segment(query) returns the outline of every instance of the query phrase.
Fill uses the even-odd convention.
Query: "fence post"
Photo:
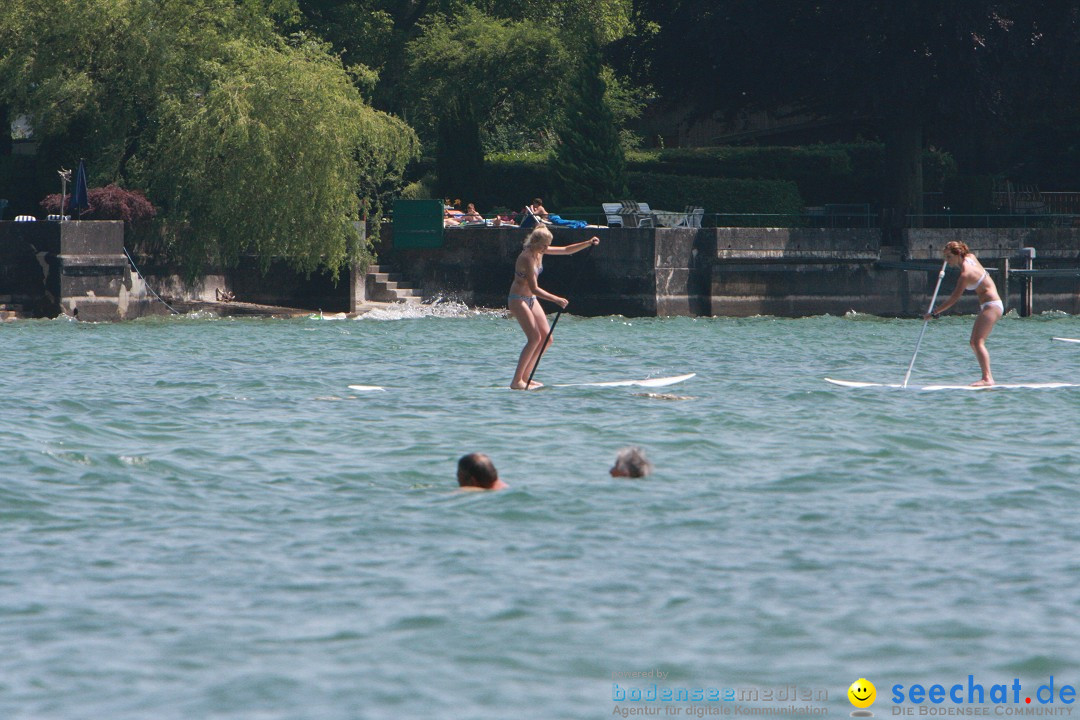
[[[1033,274],[1026,274],[1022,285],[1021,302],[1021,309],[1020,313],[1022,317],[1030,317],[1033,313]],[[1024,247],[1020,250],[1025,262],[1025,269],[1030,271],[1034,269],[1034,261],[1036,254],[1036,249],[1033,247]]]

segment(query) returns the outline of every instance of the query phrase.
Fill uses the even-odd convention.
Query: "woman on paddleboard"
[[[564,308],[569,304],[567,299],[548,292],[538,286],[538,277],[543,270],[542,259],[544,254],[559,255],[570,255],[599,243],[599,238],[595,236],[589,240],[566,246],[552,247],[552,233],[545,225],[535,229],[525,238],[522,251],[516,259],[514,277],[508,296],[508,310],[518,321],[526,335],[527,341],[520,355],[516,370],[510,388],[520,390],[541,387],[541,383],[535,381],[529,382],[529,378],[544,349],[550,345],[548,318],[538,300],[545,299]]]
[[[971,385],[976,386],[989,386],[994,384],[990,366],[989,354],[985,346],[985,342],[995,324],[1003,315],[1004,307],[994,282],[985,269],[965,243],[953,241],[946,244],[943,252],[944,258],[949,265],[959,269],[960,275],[956,287],[950,296],[932,313],[924,316],[924,320],[939,317],[941,313],[955,304],[965,290],[972,290],[976,292],[980,305],[980,310],[976,318],[970,338],[970,343],[982,371],[982,378]]]

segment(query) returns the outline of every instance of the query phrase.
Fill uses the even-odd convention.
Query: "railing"
[[[872,229],[881,227],[881,219],[878,213],[868,210],[860,212],[822,212],[818,209],[799,213],[706,213],[701,220],[704,227],[725,227],[832,228],[836,229],[849,228]],[[1073,213],[1001,213],[969,214],[940,212],[906,215],[907,228],[1080,228],[1080,211]],[[575,212],[560,216],[569,220],[583,220],[594,225],[607,226],[607,216],[602,212]],[[660,228],[668,226],[655,223]]]
[[[1080,192],[1042,192],[1041,196],[1048,210],[1052,214],[1067,215],[1080,215]]]
[[[969,214],[942,213],[938,214],[907,215],[908,227],[937,228],[1029,228],[1080,227],[1080,214],[1051,214],[1043,213],[1037,214],[1023,213],[1001,214]]]

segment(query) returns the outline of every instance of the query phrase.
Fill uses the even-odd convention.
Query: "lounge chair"
[[[602,203],[602,207],[603,211],[606,216],[606,222],[609,227],[624,227],[623,217],[621,213],[623,207],[621,203]]]
[[[519,228],[533,228],[548,223],[532,211],[531,207],[527,206],[524,211],[524,215],[519,224]]]
[[[704,214],[704,207],[687,206],[685,211],[686,215],[685,223],[685,227],[694,228],[701,228]]]
[[[655,227],[654,219],[652,215],[651,211],[646,203],[637,203],[632,201],[624,200],[621,204],[620,214],[624,217],[624,226],[635,227]]]

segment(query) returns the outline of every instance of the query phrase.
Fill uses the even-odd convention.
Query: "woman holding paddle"
[[[948,265],[959,268],[960,274],[956,287],[950,296],[933,312],[924,316],[924,320],[939,317],[942,312],[955,304],[965,290],[972,290],[976,292],[980,305],[980,310],[976,318],[970,338],[970,344],[976,356],[982,372],[982,378],[971,385],[976,386],[992,386],[994,382],[991,372],[989,354],[985,346],[985,342],[995,324],[1003,315],[1004,307],[993,280],[965,243],[956,241],[948,242],[943,251],[944,258]]]
[[[520,355],[516,370],[510,388],[520,390],[542,387],[540,382],[531,381],[531,375],[544,351],[550,344],[550,333],[546,314],[537,299],[545,299],[564,309],[568,304],[568,299],[547,292],[538,286],[538,277],[543,270],[542,259],[544,254],[557,255],[570,255],[599,243],[599,238],[595,236],[589,240],[566,246],[552,247],[552,233],[546,226],[539,226],[525,238],[522,251],[516,261],[513,281],[508,296],[508,307],[511,314],[516,318],[526,335],[527,341]]]

